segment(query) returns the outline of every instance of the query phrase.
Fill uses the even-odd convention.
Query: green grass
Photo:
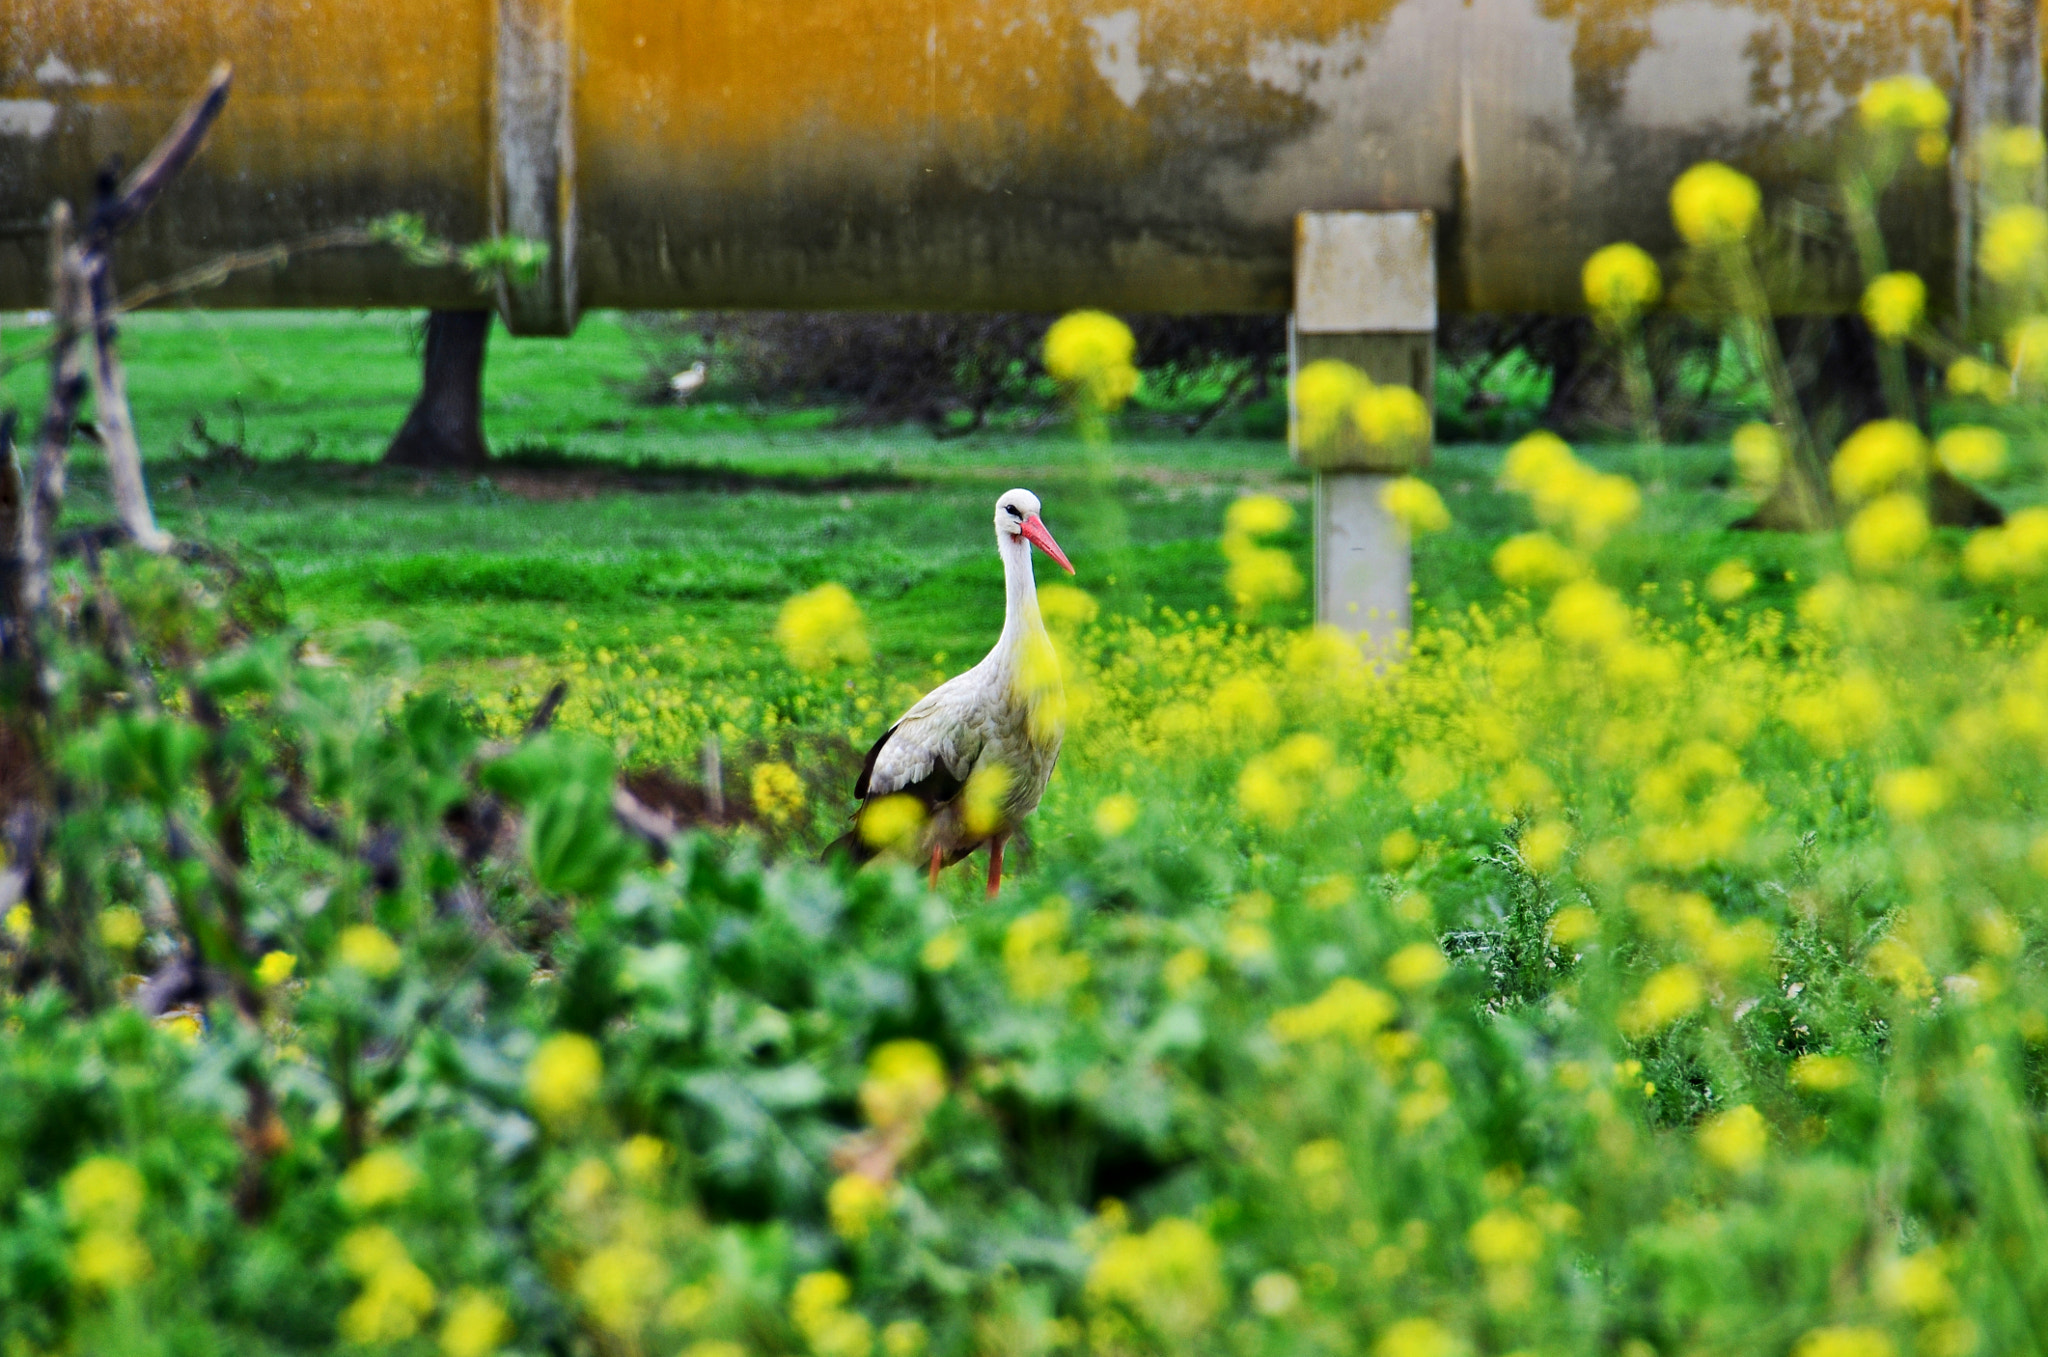
[[[1113,608],[1207,609],[1225,602],[1217,537],[1228,501],[1249,489],[1278,491],[1306,507],[1309,485],[1278,441],[1137,433],[1094,450],[1066,431],[995,431],[939,442],[919,428],[850,431],[830,427],[832,412],[716,404],[683,408],[636,403],[648,362],[618,315],[592,314],[572,339],[494,339],[485,375],[486,431],[501,460],[483,475],[425,476],[375,465],[385,441],[402,420],[418,380],[417,317],[394,313],[181,313],[140,314],[125,329],[134,405],[160,515],[170,529],[261,558],[276,570],[292,610],[316,629],[387,618],[407,630],[428,660],[457,668],[556,649],[567,617],[604,636],[639,642],[683,634],[761,640],[782,598],[828,579],[846,583],[869,611],[880,663],[967,662],[995,635],[1002,602],[987,516],[995,496],[1014,483],[1036,489],[1085,586]],[[1722,448],[1603,448],[1587,455],[1645,481],[1647,509],[1637,530],[1609,548],[1608,578],[1654,589],[1741,553],[1764,574],[1763,600],[1783,600],[1832,548],[1823,543],[1724,531],[1747,505],[1715,482],[1727,462]],[[1499,538],[1528,526],[1521,503],[1493,488],[1498,445],[1444,446],[1428,472],[1458,520],[1454,530],[1417,548],[1418,605],[1444,612],[1499,596],[1486,562]],[[103,475],[83,450],[75,461],[73,515],[103,513]],[[28,363],[0,382],[0,399],[35,411],[44,374]],[[21,354],[40,332],[6,326],[5,351]],[[1309,572],[1307,535],[1298,530],[1286,541]],[[1269,620],[1304,621],[1306,602]]]

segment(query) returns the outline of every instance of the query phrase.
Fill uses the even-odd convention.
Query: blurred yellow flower
[[[2010,393],[2011,375],[1998,365],[1973,357],[1962,357],[1951,363],[1945,371],[1945,384],[1950,393],[1959,396],[1977,396],[1996,403],[2004,400]]]
[[[914,1320],[897,1320],[884,1327],[881,1337],[882,1350],[886,1357],[919,1357],[928,1348],[929,1336],[924,1325]]]
[[[852,1172],[835,1179],[827,1193],[827,1208],[833,1231],[843,1239],[857,1243],[866,1239],[875,1222],[887,1215],[889,1208],[889,1194],[884,1185],[860,1172]]]
[[[2003,473],[2007,463],[2008,449],[2006,437],[1995,429],[1979,426],[1961,426],[1944,432],[1935,443],[1935,459],[1952,474],[1963,478],[1980,480],[1993,479]]]
[[[603,1078],[603,1059],[595,1042],[580,1033],[557,1033],[541,1043],[529,1061],[524,1080],[528,1101],[545,1121],[561,1123],[572,1119],[598,1096]]]
[[[1390,832],[1382,839],[1379,852],[1382,868],[1394,872],[1402,871],[1414,862],[1420,854],[1421,845],[1419,839],[1413,831],[1404,827]]]
[[[2039,274],[2048,260],[2048,212],[2034,205],[2010,205],[1997,210],[1986,225],[1977,250],[1977,262],[1982,271],[1995,282],[2008,287],[2018,286]]]
[[[1848,503],[1856,503],[1898,488],[1916,485],[1925,477],[1930,453],[1925,437],[1912,425],[1899,420],[1885,419],[1864,424],[1841,443],[1829,472],[1835,493]]]
[[[1399,949],[1388,959],[1385,970],[1388,981],[1399,990],[1417,991],[1434,985],[1448,973],[1450,963],[1434,943],[1416,942]]]
[[[418,1185],[420,1175],[407,1158],[394,1148],[371,1151],[357,1160],[342,1176],[338,1185],[338,1192],[344,1204],[354,1211],[363,1212],[403,1199]]]
[[[880,1129],[920,1126],[946,1097],[947,1079],[944,1063],[936,1050],[924,1041],[901,1039],[884,1043],[870,1054],[865,1078],[859,1090],[859,1102],[870,1125]]]
[[[1300,1303],[1302,1289],[1292,1276],[1283,1271],[1271,1271],[1260,1274],[1253,1282],[1249,1293],[1253,1309],[1266,1318],[1280,1318],[1294,1311]]]
[[[1221,1310],[1227,1298],[1221,1270],[1221,1252],[1202,1226],[1179,1217],[1166,1217],[1142,1233],[1125,1234],[1106,1241],[1091,1263],[1086,1278],[1086,1293],[1092,1303],[1121,1305],[1169,1339],[1184,1343],[1202,1330]]]
[[[1688,965],[1678,964],[1667,968],[1652,976],[1633,999],[1623,1007],[1619,1020],[1623,1033],[1636,1038],[1655,1034],[1694,1012],[1705,1000],[1705,987],[1698,972]]]
[[[1372,447],[1397,451],[1410,451],[1429,440],[1433,422],[1429,409],[1417,393],[1409,387],[1390,384],[1371,386],[1357,396],[1352,405],[1353,418],[1361,435]]]
[[[1747,1173],[1760,1166],[1768,1146],[1768,1131],[1763,1119],[1753,1106],[1744,1104],[1710,1118],[1701,1125],[1696,1137],[1701,1153],[1714,1163],[1732,1172]]]
[[[877,799],[866,804],[859,813],[858,828],[862,840],[871,847],[884,849],[903,844],[922,829],[926,818],[923,805],[913,796],[899,793]]]
[[[140,1239],[125,1229],[94,1229],[83,1235],[72,1248],[70,1258],[72,1281],[80,1288],[104,1291],[116,1291],[134,1285],[152,1271],[152,1256]]]
[[[1924,315],[1927,291],[1923,281],[1916,273],[1895,271],[1880,275],[1866,286],[1861,303],[1861,311],[1872,330],[1880,339],[1890,342],[1903,341],[1918,327]]]
[[[1735,602],[1751,591],[1756,583],[1755,573],[1745,561],[1732,559],[1720,563],[1709,573],[1704,582],[1704,589],[1708,597],[1718,603],[1727,604]]]
[[[1985,128],[1979,135],[1979,154],[1987,167],[2007,171],[2028,171],[2041,167],[2048,147],[2040,128],[2022,125]]]
[[[1693,246],[1719,246],[1739,242],[1749,234],[1761,209],[1761,193],[1754,180],[1724,164],[1710,161],[1696,164],[1681,174],[1671,189],[1670,204],[1674,223],[1684,241]]]
[[[1897,937],[1887,937],[1874,944],[1866,958],[1866,968],[1874,977],[1886,981],[1908,998],[1925,998],[1932,992],[1933,981],[1925,962],[1905,941]]]
[[[1099,410],[1115,410],[1139,388],[1139,373],[1134,363],[1135,340],[1127,325],[1119,319],[1101,311],[1083,310],[1065,314],[1047,330],[1042,354],[1047,372],[1057,381],[1074,389],[1079,397]]]
[[[1271,1033],[1283,1043],[1302,1043],[1342,1035],[1362,1044],[1393,1019],[1399,1009],[1392,997],[1351,977],[1340,977],[1318,998],[1306,1004],[1276,1011],[1268,1022]]]
[[[751,778],[751,796],[754,810],[765,819],[779,825],[791,822],[805,805],[805,790],[799,775],[787,764],[779,762],[763,762],[755,766]]]
[[[991,759],[977,765],[972,771],[962,794],[962,823],[974,835],[990,835],[1001,825],[1008,793],[1013,783],[1013,777],[1008,767],[999,761]]]
[[[1551,941],[1561,948],[1572,948],[1597,936],[1599,929],[1598,915],[1590,908],[1580,904],[1562,908],[1551,919],[1548,930]]]
[[[1604,246],[1587,259],[1582,269],[1582,284],[1586,301],[1596,318],[1611,326],[1630,322],[1655,305],[1661,295],[1661,274],[1654,260],[1638,246],[1624,242]]]
[[[6,913],[4,927],[8,936],[18,943],[26,943],[33,935],[33,917],[29,906],[24,903],[13,905]]]
[[[1851,1086],[1859,1080],[1859,1071],[1854,1061],[1844,1056],[1809,1054],[1801,1056],[1794,1061],[1789,1076],[1793,1084],[1800,1088],[1814,1092],[1836,1092]]]
[[[60,1192],[67,1220],[75,1227],[123,1231],[132,1229],[139,1219],[145,1199],[145,1185],[141,1174],[128,1162],[109,1156],[93,1156],[82,1161],[64,1177]]]
[[[1802,1336],[1793,1348],[1792,1357],[1896,1357],[1896,1346],[1888,1335],[1878,1328],[1861,1326],[1830,1326],[1812,1330]]]
[[[827,583],[789,598],[779,611],[773,635],[792,667],[805,672],[820,672],[840,663],[865,664],[871,656],[861,608],[842,584]]]
[[[1348,420],[1355,419],[1353,412],[1358,401],[1371,387],[1370,381],[1358,369],[1337,360],[1322,359],[1306,363],[1295,377],[1293,388],[1294,407],[1297,420],[1296,436],[1300,447],[1312,453],[1325,447],[1336,438]],[[1262,532],[1278,531],[1278,527],[1261,529],[1246,527],[1239,531]]]
[[[1760,422],[1750,422],[1739,427],[1731,438],[1731,450],[1738,473],[1746,488],[1753,493],[1765,493],[1776,487],[1780,478],[1786,455],[1783,436],[1774,426]]]
[[[487,1295],[473,1289],[457,1293],[448,1306],[440,1333],[440,1346],[443,1357],[492,1357],[511,1336],[510,1320],[503,1307]]]
[[[942,972],[953,967],[966,952],[966,938],[958,928],[948,928],[937,933],[927,940],[920,954],[920,963],[927,970]]]
[[[297,962],[295,954],[274,949],[264,955],[255,968],[255,974],[259,983],[266,988],[273,988],[286,982],[294,974]]]
[[[1187,947],[1177,952],[1162,965],[1161,977],[1168,990],[1177,995],[1184,993],[1204,977],[1208,969],[1207,953],[1196,947]]]
[[[1381,506],[1393,517],[1404,525],[1412,535],[1421,535],[1443,531],[1451,525],[1451,516],[1435,488],[1420,478],[1411,475],[1391,479],[1381,491]]]
[[[1060,997],[1086,979],[1091,969],[1091,958],[1083,951],[1064,951],[1060,945],[1067,934],[1069,904],[1061,897],[1050,897],[1043,907],[1014,919],[1005,932],[1003,954],[1006,976],[1012,994],[1028,1003]]]
[[[1571,477],[1579,465],[1569,445],[1556,435],[1544,430],[1538,430],[1525,436],[1509,447],[1503,458],[1500,481],[1504,487],[1526,495],[1537,496],[1558,482]]]
[[[1302,592],[1304,581],[1291,556],[1282,549],[1246,546],[1230,556],[1225,581],[1226,590],[1244,611],[1252,613],[1267,604],[1295,597]]]
[[[1573,840],[1573,834],[1569,825],[1562,820],[1548,819],[1537,822],[1524,833],[1519,846],[1521,857],[1530,870],[1540,875],[1551,875],[1561,866]]]
[[[374,925],[358,924],[343,929],[337,941],[337,955],[341,964],[374,979],[387,978],[402,966],[403,956],[398,946],[390,936]]]
[[[1578,578],[1588,569],[1585,559],[1565,546],[1547,533],[1533,532],[1510,537],[1497,548],[1492,558],[1492,567],[1497,577],[1509,587],[1526,589],[1556,586]]]
[[[1948,1275],[1948,1265],[1942,1248],[1928,1248],[1906,1257],[1893,1260],[1879,1271],[1877,1293],[1888,1309],[1919,1316],[1938,1314],[1954,1307],[1958,1298]]]
[[[622,1242],[606,1246],[586,1258],[576,1273],[575,1293],[593,1319],[602,1327],[627,1338],[635,1335],[646,1324],[668,1281],[668,1269],[658,1256],[636,1243]]]
[[[372,1267],[351,1266],[363,1279],[363,1287],[357,1298],[342,1313],[339,1326],[342,1336],[350,1342],[367,1346],[401,1341],[415,1335],[426,1315],[432,1311],[436,1300],[435,1288],[425,1274],[414,1264],[389,1231],[383,1232],[382,1251]],[[351,1235],[342,1242],[346,1252],[357,1235]],[[359,1247],[355,1251],[359,1258],[366,1250]]]
[[[1543,1237],[1540,1227],[1527,1218],[1507,1208],[1496,1208],[1475,1222],[1467,1233],[1467,1245],[1475,1260],[1489,1268],[1528,1264],[1542,1257]]]
[[[1381,1333],[1374,1347],[1374,1357],[1455,1357],[1463,1348],[1449,1331],[1432,1319],[1416,1317],[1399,1320],[1387,1326]]]
[[[1931,529],[1924,504],[1916,494],[1891,493],[1872,501],[1855,515],[1845,533],[1845,543],[1851,560],[1860,571],[1876,574],[1894,571],[1916,558],[1929,541]]]
[[[1091,822],[1097,834],[1106,839],[1121,837],[1133,827],[1139,818],[1140,806],[1136,796],[1121,792],[1105,797],[1097,803],[1091,817]]]
[[[660,1138],[641,1132],[629,1138],[618,1150],[618,1159],[622,1170],[635,1182],[649,1184],[654,1183],[675,1157],[674,1149]]]
[[[1877,800],[1893,819],[1910,822],[1921,820],[1941,810],[1947,803],[1950,793],[1949,779],[1941,770],[1929,767],[1912,767],[1886,771],[1877,778],[1874,789]]]
[[[1593,580],[1577,580],[1559,589],[1544,617],[1544,627],[1559,639],[1575,646],[1591,649],[1610,646],[1626,637],[1630,629],[1630,616],[1626,606],[1616,592]]]
[[[140,912],[132,907],[114,906],[101,910],[98,921],[99,936],[103,944],[114,951],[128,951],[138,945],[145,935],[146,927]]]
[[[1901,74],[1875,80],[1863,90],[1858,99],[1858,117],[1866,128],[1911,131],[1929,131],[1946,127],[1950,116],[1949,101],[1941,89],[1926,77],[1915,74]]]

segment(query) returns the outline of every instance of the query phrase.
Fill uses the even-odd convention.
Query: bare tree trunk
[[[481,428],[481,381],[492,317],[489,311],[436,311],[429,312],[424,349],[422,389],[408,416],[383,457],[387,464],[434,470],[476,468],[488,462],[489,454]]]

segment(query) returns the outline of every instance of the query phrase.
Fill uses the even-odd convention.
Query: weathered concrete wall
[[[0,306],[36,305],[44,288],[38,220],[53,195],[87,199],[96,165],[141,153],[219,58],[236,62],[236,91],[207,151],[122,252],[127,278],[157,277],[224,251],[407,209],[466,239],[508,222],[561,235],[572,265],[548,283],[584,306],[724,306],[1285,310],[1295,212],[1310,209],[1430,207],[1442,224],[1443,302],[1448,309],[1574,310],[1583,256],[1619,237],[1668,248],[1665,187],[1688,162],[1713,155],[1751,170],[1778,196],[1826,183],[1835,136],[1869,78],[1916,69],[1956,91],[1965,76],[1969,6],[2013,0],[1005,0],[112,0],[0,0]],[[217,304],[321,305],[448,304],[470,294],[460,278],[423,272],[378,251],[322,256],[211,293]],[[1956,212],[1946,171],[1923,172],[1894,197],[1901,256],[1938,278],[1949,267]],[[1825,255],[1780,289],[1805,305],[1841,300],[1843,275]]]

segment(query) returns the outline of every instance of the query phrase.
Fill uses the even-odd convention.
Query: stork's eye
[[[1021,520],[1024,516],[1021,510],[1015,504],[1007,504],[1003,507],[1015,518]]]

